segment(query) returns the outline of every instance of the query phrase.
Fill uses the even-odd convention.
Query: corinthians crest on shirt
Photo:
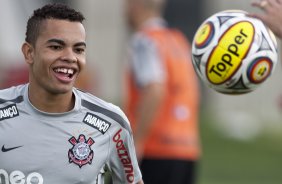
[[[68,152],[69,162],[77,165],[81,168],[83,166],[87,164],[91,164],[94,156],[94,153],[91,147],[95,142],[91,137],[87,140],[86,141],[85,135],[80,134],[77,140],[74,136],[69,139],[69,141],[73,146]]]

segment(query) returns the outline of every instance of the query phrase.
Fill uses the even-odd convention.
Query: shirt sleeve
[[[111,151],[111,155],[109,159],[109,166],[112,173],[112,176],[113,184],[121,184],[119,183],[128,184],[134,184],[141,180],[142,179],[141,172],[139,168],[136,156],[132,135],[127,129],[121,127],[116,130],[114,134],[111,138],[112,147]]]
[[[155,42],[150,38],[144,34],[139,33],[139,34],[134,35],[131,41],[130,48],[130,55],[129,62],[131,63],[131,67],[135,80],[139,87],[142,87],[151,83],[162,83],[165,79],[165,74],[164,67],[162,62]]]

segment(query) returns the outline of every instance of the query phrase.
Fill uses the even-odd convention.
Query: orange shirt
[[[149,158],[187,159],[192,160],[198,159],[200,152],[198,129],[198,116],[199,96],[198,81],[192,65],[190,50],[190,46],[185,37],[178,31],[174,29],[170,29],[163,27],[165,28],[152,29],[148,28],[143,30],[141,33],[155,45],[156,51],[159,56],[165,78],[163,79],[166,86],[166,92],[165,99],[156,113],[151,128],[145,141],[144,157]],[[128,76],[128,99],[125,111],[132,125],[133,132],[135,132],[136,123],[134,114],[140,98],[138,83],[135,79],[136,74],[131,69]],[[144,60],[141,62],[148,62]]]

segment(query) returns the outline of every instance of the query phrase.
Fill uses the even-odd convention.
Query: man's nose
[[[72,48],[65,48],[62,54],[62,60],[73,63],[73,62],[77,62],[77,58],[75,53]]]

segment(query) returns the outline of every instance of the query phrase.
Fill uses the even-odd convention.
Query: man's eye
[[[48,47],[51,48],[53,50],[61,50],[63,48],[60,46],[56,45],[52,45]]]
[[[78,48],[74,50],[77,52],[75,53],[84,53],[85,51],[86,50],[82,48]]]

